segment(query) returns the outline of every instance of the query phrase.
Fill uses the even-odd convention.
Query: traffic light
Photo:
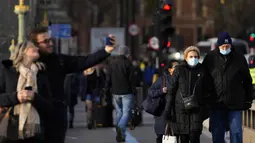
[[[250,33],[249,38],[249,45],[250,47],[254,47],[255,45],[255,33]]]
[[[161,38],[164,42],[165,43],[161,46],[164,48],[170,47],[171,45],[171,41],[169,41],[170,37],[172,37],[174,33],[174,28],[172,26],[172,12],[173,6],[171,0],[164,0],[166,1],[162,1],[160,9],[160,36]]]
[[[249,40],[252,41],[254,41],[255,35],[255,33],[251,33],[250,36]]]

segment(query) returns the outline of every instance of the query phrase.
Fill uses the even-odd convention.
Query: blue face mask
[[[220,49],[220,53],[223,55],[227,55],[231,52],[231,48],[229,48],[225,50]]]
[[[187,60],[188,65],[192,67],[196,66],[199,62],[198,58],[191,58]]]

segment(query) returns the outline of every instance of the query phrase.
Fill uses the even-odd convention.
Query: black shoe
[[[119,142],[125,142],[125,136],[122,131],[119,127],[116,127],[116,134],[117,132],[116,141]]]
[[[91,130],[93,127],[92,123],[88,123],[90,124],[87,124],[88,129]]]

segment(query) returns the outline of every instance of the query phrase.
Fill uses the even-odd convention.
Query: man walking
[[[68,97],[64,93],[63,85],[66,74],[82,71],[99,63],[108,57],[113,50],[113,46],[109,46],[105,46],[105,49],[100,50],[93,54],[86,56],[71,56],[60,54],[53,53],[53,44],[52,40],[49,35],[47,28],[38,27],[40,28],[33,29],[29,35],[29,40],[33,41],[35,45],[39,47],[40,55],[40,61],[46,64],[47,68],[47,75],[49,79],[51,90],[54,100],[54,113],[52,116],[51,120],[46,123],[47,127],[45,130],[46,134],[45,138],[47,143],[64,143],[65,139],[65,136],[67,128],[67,106],[66,102]],[[116,40],[112,39],[112,43],[114,46],[115,41]]]
[[[208,53],[203,62],[203,66],[204,65],[211,76],[214,84],[214,91],[212,94],[212,101],[210,102],[211,108],[210,122],[212,135],[213,139],[213,143],[225,143],[224,137],[227,125],[230,127],[230,143],[243,143],[242,124],[242,110],[246,110],[250,108],[252,103],[252,78],[251,78],[246,60],[244,56],[234,51],[236,50],[232,46],[232,42],[231,38],[227,32],[223,32],[219,34],[217,44],[218,48]]]
[[[129,53],[128,47],[124,46],[119,46],[116,50],[118,54],[118,56],[113,59],[110,63],[107,70],[106,83],[106,84],[105,88],[108,92],[111,86],[113,97],[113,103],[115,107],[116,111],[116,119],[117,123],[116,126],[116,130],[117,134],[116,139],[117,142],[124,142],[125,140],[125,135],[126,127],[128,123],[130,116],[134,98],[134,95],[136,92],[135,84],[132,82],[136,81],[132,78],[133,68],[131,61],[126,57],[130,54]]]

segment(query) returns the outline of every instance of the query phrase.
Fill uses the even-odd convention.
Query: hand
[[[116,40],[115,36],[111,35],[108,36],[112,39],[111,40],[112,45],[107,45],[105,46],[105,50],[107,53],[111,53],[114,49],[116,44]]]
[[[165,87],[162,89],[163,93],[167,93],[167,87]]]
[[[20,93],[19,91],[17,97],[20,103],[23,103],[33,100],[34,96],[34,91],[25,90],[21,90]]]

